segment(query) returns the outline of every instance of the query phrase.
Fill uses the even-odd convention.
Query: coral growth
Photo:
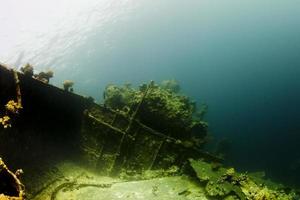
[[[54,74],[52,70],[50,70],[46,72],[41,72],[38,74],[33,75],[33,77],[40,81],[41,81],[48,84],[50,80],[50,78],[52,78]]]
[[[20,87],[19,82],[18,75],[16,71],[13,71],[14,77],[16,84],[16,90],[17,102],[16,102],[13,100],[8,101],[8,102],[5,106],[5,114],[1,117],[0,118],[0,123],[3,127],[4,128],[9,128],[12,126],[11,123],[11,117],[17,115],[22,108],[22,103]]]
[[[178,93],[180,90],[181,89],[179,84],[176,80],[172,79],[173,80],[165,80],[161,82],[160,87],[167,90],[172,91],[170,92]]]
[[[9,116],[6,115],[0,118],[0,123],[3,127],[4,128],[10,128],[11,126],[11,120]]]
[[[11,123],[11,117],[9,116],[15,116],[13,115],[19,114],[20,109],[22,109],[22,105],[18,103],[13,100],[10,100],[5,106],[5,112],[6,114],[2,117],[0,119],[0,123],[3,127],[4,128],[10,128],[12,126]]]
[[[269,187],[263,179],[255,180],[250,176],[246,174],[237,173],[233,168],[228,168],[221,167],[216,170],[211,166],[213,165],[203,161],[198,161],[190,159],[189,162],[192,169],[196,175],[200,182],[204,184],[207,195],[216,199],[223,199],[260,200],[292,200],[296,199],[296,193],[292,190],[288,193],[284,192],[284,190],[279,188],[275,189]]]
[[[34,74],[34,69],[32,65],[28,63],[23,67],[20,68],[22,69],[20,69],[22,73],[26,76],[32,77],[38,80],[47,84],[48,84],[51,78],[53,78],[54,72],[52,70],[44,71],[41,72],[37,74]]]
[[[5,106],[7,112],[14,114],[18,114],[20,109],[22,108],[22,105],[18,103],[13,100],[10,100]]]
[[[33,66],[28,63],[23,67],[20,68],[21,72],[23,72],[25,76],[30,76],[31,78],[34,74],[34,71]]]
[[[205,142],[205,140],[207,133],[207,123],[195,117],[195,113],[197,112],[196,103],[186,96],[178,93],[180,88],[177,82],[173,81],[165,81],[160,85],[154,83],[150,85],[143,84],[137,89],[133,88],[129,83],[123,86],[109,85],[106,88],[104,92],[104,105],[128,115],[131,115],[136,112],[136,118],[143,123],[156,130],[175,138],[184,140],[187,139],[194,138],[194,142],[200,145]]]
[[[73,92],[73,88],[74,82],[70,80],[65,80],[63,83],[63,87],[65,91]]]

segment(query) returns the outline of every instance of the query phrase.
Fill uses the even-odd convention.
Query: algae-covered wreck
[[[258,199],[294,199],[298,197],[294,190],[287,190],[283,187],[271,187],[264,183],[262,179],[256,179],[244,174],[238,174],[234,170],[222,168],[220,164],[223,160],[203,150],[203,146],[206,141],[207,131],[207,125],[201,118],[203,109],[197,116],[194,102],[182,95],[176,94],[178,87],[174,82],[166,82],[161,85],[154,84],[142,85],[139,89],[135,89],[128,85],[121,87],[111,85],[106,88],[104,95],[104,103],[100,105],[95,103],[91,98],[87,98],[74,94],[68,89],[60,89],[38,79],[31,73],[19,73],[1,64],[0,69],[0,112],[1,116],[0,139],[0,155],[12,169],[22,168],[25,172],[21,179],[26,188],[26,199],[166,199]],[[0,194],[6,195],[6,180],[0,176]],[[19,197],[12,194],[11,199]],[[25,194],[20,198],[25,199]]]

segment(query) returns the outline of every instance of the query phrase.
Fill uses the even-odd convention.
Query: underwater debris
[[[23,184],[21,183],[19,179],[20,173],[23,170],[17,170],[16,173],[12,173],[7,167],[0,157],[0,200],[24,200],[25,198],[25,188]]]
[[[196,146],[201,146],[206,142],[207,130],[207,123],[194,117],[196,110],[196,104],[186,96],[181,94],[175,93],[175,91],[179,91],[179,86],[174,87],[176,81],[166,81],[163,86],[155,84],[154,83],[150,86],[143,84],[137,89],[134,88],[127,84],[123,86],[109,85],[106,88],[103,95],[104,99],[104,105],[108,107],[128,115],[132,115],[138,108],[138,113],[136,113],[136,118],[144,124],[158,131],[165,133],[169,136],[183,140],[189,140],[193,137],[195,137],[194,144]]]
[[[254,181],[251,177],[246,174],[238,173],[232,168],[227,168],[221,167],[216,170],[212,166],[212,164],[203,161],[197,160],[189,159],[189,164],[199,180],[204,185],[206,192],[208,196],[213,197],[217,199],[230,199],[253,200],[292,200],[296,199],[296,193],[292,190],[287,193],[285,191],[278,189],[270,189],[262,179],[260,182]]]
[[[74,82],[70,80],[65,80],[63,83],[63,87],[65,91],[72,92],[73,92],[73,88]]]

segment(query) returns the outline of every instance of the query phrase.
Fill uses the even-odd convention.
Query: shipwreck
[[[175,128],[171,129],[160,121],[155,121],[158,115],[147,115],[145,108],[149,96],[155,97],[154,93],[157,86],[152,82],[142,86],[138,92],[133,91],[138,98],[131,106],[124,105],[121,110],[113,106],[116,101],[110,101],[111,104],[96,104],[92,99],[75,94],[69,89],[56,87],[25,73],[18,72],[1,63],[0,68],[0,114],[2,126],[0,128],[0,157],[5,161],[6,165],[1,161],[0,166],[0,199],[4,199],[1,194],[8,199],[66,199],[66,195],[77,195],[75,199],[94,199],[92,198],[82,198],[82,194],[86,195],[92,191],[83,190],[88,187],[96,188],[94,195],[107,196],[102,199],[124,199],[125,194],[127,199],[135,199],[134,194],[129,194],[130,188],[136,189],[140,184],[146,187],[149,182],[136,182],[123,186],[120,177],[133,181],[148,179],[152,180],[149,195],[158,199],[165,199],[160,192],[159,181],[167,181],[176,188],[181,187],[176,191],[168,194],[170,198],[179,199],[206,199],[205,195],[214,196],[220,199],[229,198],[246,199],[251,195],[261,195],[261,199],[272,199],[275,194],[266,189],[257,186],[255,191],[249,191],[247,187],[255,188],[255,183],[250,181],[245,175],[239,175],[232,169],[221,168],[222,159],[203,150],[202,145],[205,137],[205,133],[194,139],[192,131],[197,130],[204,130],[205,124],[193,121],[186,129]],[[199,185],[188,179],[178,179],[178,175],[166,180],[153,179],[160,177],[169,177],[175,174],[181,174],[192,169],[194,178],[198,176]],[[105,177],[119,177],[109,182],[96,181],[98,176]],[[71,168],[75,170],[83,172],[76,175],[66,176],[66,172]],[[113,184],[118,184],[119,189],[124,195],[111,196],[118,193],[112,189]],[[21,168],[25,174],[12,173],[6,166],[14,170]],[[194,189],[183,189],[182,185],[192,185]],[[191,134],[180,135],[183,130]],[[164,196],[170,188],[165,188]],[[153,172],[152,175],[147,176],[147,172]],[[77,163],[70,165],[63,163]],[[209,176],[202,175],[209,172]],[[3,177],[1,173],[7,173]],[[203,183],[207,190],[203,189]],[[116,88],[111,88],[114,92]],[[201,160],[198,164],[196,160]],[[219,183],[216,187],[214,183]],[[118,95],[118,104],[120,99]],[[179,187],[178,183],[182,183]],[[227,189],[219,189],[223,187]]]

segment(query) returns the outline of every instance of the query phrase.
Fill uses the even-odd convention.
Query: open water
[[[0,0],[1,5],[0,20],[0,61],[19,68],[29,61],[37,71],[52,69],[55,73],[51,83],[60,87],[65,79],[75,80],[74,88],[76,93],[92,96],[99,102],[106,85],[110,83],[120,84],[129,82],[135,85],[152,80],[159,82],[165,79],[175,79],[179,81],[183,92],[200,103],[206,103],[208,107],[207,121],[215,141],[226,139],[229,143],[227,162],[239,169],[253,171],[266,171],[267,176],[289,183],[299,184],[300,176],[300,0],[223,0],[163,0],[44,0],[11,1]]]

